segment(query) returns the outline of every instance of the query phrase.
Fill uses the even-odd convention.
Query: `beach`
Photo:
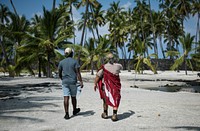
[[[116,122],[111,121],[112,109],[113,108],[109,107],[109,119],[101,119],[102,107],[102,100],[100,99],[98,91],[95,92],[93,88],[95,75],[93,75],[89,72],[81,72],[83,78],[84,84],[81,94],[77,97],[78,103],[78,107],[81,108],[81,112],[76,116],[72,116],[72,108],[70,100],[69,114],[71,118],[65,121],[64,116],[63,101],[60,78],[39,78],[32,76],[27,76],[11,78],[5,77],[1,73],[0,82],[0,131],[79,131],[136,131],[140,130],[155,131],[182,131],[187,130],[200,131],[200,93],[198,93],[200,79],[197,75],[198,72],[189,71],[187,76],[184,71],[177,72],[173,71],[158,71],[158,74],[154,74],[150,71],[144,71],[144,74],[135,74],[134,71],[129,72],[125,70],[120,73],[120,77],[122,85],[121,94],[122,97],[118,112],[118,116],[119,120]],[[179,87],[178,89],[171,91],[167,91],[168,87],[172,88],[175,87]],[[193,89],[189,84],[195,83]]]

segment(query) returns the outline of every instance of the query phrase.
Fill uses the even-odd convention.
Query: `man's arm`
[[[77,68],[76,71],[78,80],[80,81],[81,88],[83,88],[83,84],[82,77],[80,72],[80,68]]]
[[[59,71],[59,77],[62,81],[62,70],[61,69],[57,70]]]

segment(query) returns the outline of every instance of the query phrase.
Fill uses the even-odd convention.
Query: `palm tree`
[[[145,49],[146,49],[144,40],[143,43],[140,39],[136,39],[135,42],[135,49],[137,52],[136,51],[137,57],[136,56],[137,63],[135,65],[135,71],[139,73],[143,73],[143,67],[145,63],[154,73],[155,74],[157,74],[157,72],[155,68],[152,64],[150,60],[150,57],[149,56],[147,57],[144,56]]]
[[[177,12],[178,10],[178,15],[180,15],[182,26],[182,30],[184,30],[184,21],[186,17],[189,18],[189,15],[191,11],[191,0],[180,0],[182,1],[178,0],[175,0],[175,2],[177,6],[176,7]]]
[[[185,69],[185,73],[187,76],[187,67],[188,65],[191,69],[192,67],[191,61],[187,59],[189,54],[193,49],[192,50],[192,46],[194,39],[195,36],[191,36],[190,33],[188,33],[184,36],[179,38],[181,45],[182,43],[183,48],[183,52],[182,56],[178,58],[172,66],[171,69],[173,70],[177,68],[183,63],[184,63]]]
[[[152,15],[153,13],[151,9],[151,4],[150,0],[148,0],[149,2],[150,18],[151,28],[151,29],[153,37],[154,47],[154,53],[158,55],[158,49],[156,39],[156,34],[154,33],[156,33],[154,24],[154,20]]]
[[[194,18],[195,15],[197,15],[197,25],[196,32],[196,36],[195,43],[196,41],[195,48],[197,48],[198,42],[199,40],[200,42],[200,24],[199,26],[200,22],[200,1],[198,0],[193,0],[192,3],[192,8],[191,12]],[[199,39],[198,37],[199,35]]]
[[[88,18],[89,5],[90,6],[92,7],[90,8],[97,8],[100,3],[96,0],[81,0],[81,1],[78,5],[78,9],[81,5],[84,6],[86,5],[85,12],[84,26],[83,27],[81,39],[80,45],[83,46],[83,43],[85,35],[85,31],[86,25]],[[79,55],[78,60],[80,61],[81,50],[80,52],[79,50]],[[92,10],[91,11],[92,13]]]
[[[128,24],[128,26],[126,26],[128,31],[129,37],[129,41],[127,45],[125,46],[128,47],[129,56],[128,57],[128,72],[129,72],[131,71],[130,66],[131,57],[134,56],[134,50],[135,50],[133,42],[134,32],[134,31],[136,28],[136,23],[135,25],[136,18],[134,14],[134,11],[129,8],[130,9],[126,12],[125,13],[126,21]],[[133,56],[132,54],[133,52]]]
[[[129,20],[127,20],[125,11],[122,11],[125,9],[121,7],[119,7],[119,2],[112,2],[114,3],[110,4],[110,7],[107,12],[106,17],[107,21],[109,24],[109,30],[110,34],[109,35],[110,39],[112,42],[113,46],[115,46],[115,49],[117,53],[117,55],[119,55],[118,50],[118,48],[121,49],[122,55],[123,60],[124,58],[124,69],[126,69],[127,58],[126,54],[126,48],[125,50],[126,45],[125,45],[128,40],[129,26],[130,25],[126,22]]]
[[[55,57],[55,48],[56,48],[58,43],[62,41],[69,36],[65,36],[62,34],[66,32],[66,30],[59,30],[61,26],[61,22],[63,14],[65,10],[61,9],[62,10],[56,9],[53,11],[49,11],[47,10],[43,7],[44,16],[42,17],[39,25],[40,33],[39,37],[35,36],[35,39],[39,40],[39,47],[43,49],[44,52],[48,62],[47,67],[47,77],[51,77],[52,76],[51,71],[51,66],[54,60],[53,60]]]
[[[105,20],[104,15],[105,11],[100,9],[103,7],[101,6],[103,5],[98,4],[100,5],[96,8],[94,8],[93,17],[93,25],[96,31],[96,32],[98,39],[99,40],[100,40],[100,36],[98,28],[100,25],[100,27],[105,25]]]
[[[13,8],[15,15],[18,16],[17,10],[16,9],[12,0],[10,0],[10,2]]]
[[[10,72],[8,73],[11,74],[14,78],[15,73],[14,72],[14,67],[17,63],[19,56],[17,52],[17,48],[21,45],[21,41],[23,40],[23,35],[27,30],[29,26],[29,22],[27,21],[25,16],[18,16],[12,13],[11,12],[10,17],[11,22],[7,24],[7,25],[4,31],[5,31],[5,41],[7,48],[7,53],[9,56],[11,62],[12,59],[12,65],[11,63],[8,67]]]
[[[159,39],[160,47],[164,60],[165,58],[165,52],[163,46],[163,44],[162,40],[165,29],[166,28],[163,28],[165,25],[164,17],[162,13],[159,11],[158,12],[154,12],[153,15],[155,30],[156,37]]]
[[[119,6],[119,2],[120,4],[119,0],[116,4],[116,2],[112,2],[114,3],[110,4],[110,8],[107,11],[106,17],[107,21],[109,24],[109,29],[108,29],[110,32],[110,39],[113,40],[113,43],[115,47],[116,51],[117,52],[118,52],[117,50],[118,46],[119,48],[122,41],[118,40],[120,39],[120,35],[119,32],[121,28],[119,27],[123,25],[120,23],[125,23],[121,20],[123,20],[122,17],[122,12],[123,8]]]
[[[167,51],[172,51],[177,50],[177,51],[179,50],[178,47],[179,42],[178,39],[179,36],[183,35],[183,31],[181,27],[181,23],[180,19],[177,14],[177,11],[175,9],[176,5],[175,1],[166,0],[165,3],[160,4],[160,8],[163,8],[162,13],[165,17],[165,29],[166,31],[164,35],[165,39],[164,42],[167,43]],[[170,59],[173,59],[172,55],[171,57],[170,55]],[[176,44],[176,48],[175,46]],[[175,29],[177,30],[174,30]]]
[[[8,68],[9,64],[9,62],[7,54],[6,47],[4,43],[4,38],[3,27],[4,29],[7,22],[8,24],[10,20],[9,19],[10,12],[8,8],[9,7],[7,7],[4,5],[0,4],[0,8],[1,6],[0,11],[0,31],[1,29],[0,34],[1,34],[0,37],[0,43],[2,51],[5,61],[5,65],[6,67],[4,68]],[[10,76],[10,73],[9,74]]]
[[[135,0],[135,1],[137,4],[135,8],[134,9],[135,13],[138,14],[139,20],[138,27],[140,27],[141,31],[141,36],[143,42],[147,37],[146,34],[144,30],[145,24],[147,23],[148,19],[149,9],[145,1],[146,0],[139,1],[141,0]],[[148,56],[148,50],[146,47],[146,52]]]
[[[73,16],[73,9],[72,11],[73,7],[77,8],[78,2],[78,0],[61,0],[65,3],[66,1],[66,6],[68,7],[69,5],[69,10],[71,17],[72,22],[75,26],[75,24]],[[76,43],[75,32],[75,28],[73,28],[74,40],[74,45]]]
[[[89,41],[85,43],[84,47],[86,50],[83,49],[83,53],[81,54],[85,57],[81,57],[83,58],[81,59],[83,63],[82,66],[83,69],[84,67],[89,65],[90,63],[91,71],[91,75],[94,75],[94,71],[93,73],[94,67],[94,62],[98,60],[96,56],[95,49],[95,41],[94,43],[95,39],[93,38],[89,38]]]
[[[194,44],[197,45],[197,49],[196,47],[195,50],[194,54],[191,54],[192,58],[192,60],[193,60],[195,64],[194,64],[196,68],[194,69],[199,70],[200,70],[200,41],[197,43]]]

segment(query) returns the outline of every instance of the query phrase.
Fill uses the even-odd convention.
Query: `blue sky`
[[[43,5],[46,9],[50,10],[52,8],[53,0],[13,0],[13,2],[19,15],[25,15],[27,19],[29,19],[31,18],[36,14],[42,15],[43,9]],[[120,1],[120,6],[125,7],[125,9],[128,9],[130,7],[135,7],[135,0],[97,0],[103,5],[103,9],[105,10],[109,8],[111,2],[112,3],[113,1],[117,2]],[[185,22],[185,31],[190,33],[193,35],[195,35],[196,27],[197,17],[193,17],[186,21]],[[74,10],[74,19],[77,20],[81,18],[80,12],[84,11],[83,10],[83,9],[79,10]],[[0,0],[0,3],[4,4],[9,7],[10,10],[13,11],[13,9],[10,3],[10,0]],[[153,10],[158,10],[158,0],[152,0],[152,4],[151,5]],[[100,30],[100,34],[104,34],[108,33],[107,29],[109,28],[105,26],[106,27],[101,28]],[[77,34],[76,40],[79,41],[81,37],[81,33],[80,31],[75,33]],[[61,0],[56,0],[56,4],[57,6],[60,2],[61,4]],[[88,34],[89,37],[93,35],[89,33]]]

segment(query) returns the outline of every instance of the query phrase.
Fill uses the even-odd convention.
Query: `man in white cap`
[[[76,84],[77,82],[77,78],[80,82],[81,88],[83,88],[83,84],[81,75],[80,70],[80,66],[77,60],[73,58],[73,52],[71,48],[66,48],[65,50],[65,54],[66,58],[59,62],[58,71],[59,69],[59,76],[62,81],[62,87],[64,99],[64,104],[65,114],[64,118],[67,119],[69,119],[69,102],[70,96],[71,96],[73,108],[73,115],[75,115],[80,112],[80,108],[77,108],[77,98],[76,100],[77,88]]]
[[[97,73],[94,84],[94,90],[96,91],[97,87],[98,88],[100,95],[101,99],[103,99],[103,108],[104,110],[101,116],[101,117],[105,119],[108,118],[108,105],[112,107],[113,107],[113,114],[111,118],[113,122],[118,120],[117,115],[117,113],[121,98],[121,93],[120,95],[121,89],[121,84],[119,76],[120,70],[124,69],[123,68],[122,65],[118,63],[114,63],[114,57],[112,53],[109,53],[107,56],[108,63],[107,63],[101,67],[99,71]]]

